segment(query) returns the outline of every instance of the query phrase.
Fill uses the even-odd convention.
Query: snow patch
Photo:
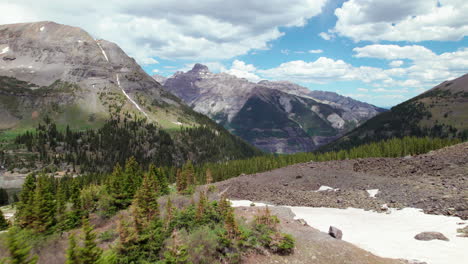
[[[172,123],[180,126],[184,124],[183,123],[176,121],[177,122],[172,121]]]
[[[99,42],[96,40],[96,42],[101,51],[107,62],[109,62],[109,60],[106,53],[103,49]]]
[[[314,192],[327,191],[335,191],[339,190],[339,188],[335,188],[327,186],[322,185],[319,189]]]
[[[458,217],[425,214],[422,210],[417,208],[389,209],[386,214],[354,208],[340,209],[335,208],[289,207],[295,215],[294,219],[303,219],[311,226],[327,233],[330,226],[335,226],[343,231],[343,240],[351,243],[380,257],[422,261],[432,264],[461,263],[468,258],[468,238],[458,237],[457,230],[461,226],[457,224],[463,221]],[[450,241],[433,240],[429,241],[421,241],[414,239],[415,235],[427,231],[442,232]],[[231,200],[232,207],[249,206],[253,202],[246,200]],[[255,203],[256,206],[267,206],[263,203]]]
[[[129,96],[121,86],[120,83],[119,76],[120,75],[116,74],[116,78],[117,82],[118,85],[121,89],[123,93],[129,100],[145,117],[149,118],[148,116],[138,104]]]
[[[368,189],[370,190],[366,190],[371,198],[375,198],[376,194],[377,195],[379,191],[379,189]]]
[[[0,54],[4,54],[8,52],[9,50],[9,46],[7,46],[1,50]]]
[[[41,32],[44,31],[45,27],[43,25],[40,29]]]

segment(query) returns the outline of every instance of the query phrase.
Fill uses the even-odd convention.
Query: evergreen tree
[[[162,263],[167,264],[186,264],[190,263],[187,248],[187,246],[183,243],[179,233],[177,230],[174,230],[171,236],[171,238],[166,250],[164,253],[164,259]]]
[[[205,180],[206,184],[211,184],[213,181],[212,172],[211,174],[211,170],[209,167],[206,169]]]
[[[172,202],[170,197],[169,196],[166,205],[166,213],[165,218],[166,228],[168,227],[173,218],[174,214],[174,210]]]
[[[30,256],[31,247],[25,243],[24,238],[20,237],[18,228],[14,228],[9,230],[7,234],[7,246],[10,254],[9,261],[12,264],[37,264],[37,256]]]
[[[237,239],[240,234],[240,231],[237,223],[235,219],[234,213],[231,207],[229,207],[226,213],[225,220],[225,228],[227,232],[228,237],[231,239]]]
[[[153,165],[151,165],[150,167],[150,171],[153,170],[157,170],[156,177],[157,175],[157,180],[159,184],[159,190],[161,195],[166,195],[170,193],[169,185],[168,180],[165,174],[162,169],[155,169],[157,168]],[[151,166],[153,166],[153,168],[151,168]]]
[[[7,221],[4,215],[2,210],[0,210],[0,231],[2,231],[8,229],[9,225],[8,219]]]
[[[102,249],[100,249],[95,241],[96,239],[96,235],[93,230],[93,226],[91,226],[87,217],[83,217],[83,228],[82,226],[83,233],[83,247],[79,249],[79,258],[83,264],[95,264],[100,257],[102,253]]]
[[[34,222],[35,216],[33,210],[34,195],[36,187],[36,176],[33,174],[29,174],[24,181],[20,195],[20,201],[17,203],[16,222],[19,226],[24,227],[30,226]]]
[[[192,160],[188,160],[186,164],[185,164],[183,168],[183,172],[181,172],[185,175],[184,178],[185,178],[187,183],[187,187],[191,186],[196,184],[195,178],[195,174],[194,167],[191,161]]]
[[[71,233],[69,237],[69,246],[66,252],[66,260],[65,264],[81,264],[81,259],[80,259],[76,241],[75,234],[73,233]]]
[[[156,180],[156,177],[152,172],[145,174],[142,185],[138,190],[135,196],[134,203],[134,209],[135,213],[134,217],[137,221],[141,221],[145,226],[154,219],[159,217],[158,193],[157,190],[159,189],[158,184]]]
[[[38,177],[36,188],[34,195],[33,210],[35,217],[32,227],[38,232],[50,231],[50,229],[55,223],[55,196],[53,192],[53,185],[52,180],[54,179],[44,175]]]
[[[176,179],[176,185],[178,193],[180,193],[184,192],[187,188],[187,181],[186,174],[184,173],[179,169],[177,170]]]
[[[206,206],[208,201],[207,202],[207,198],[205,192],[201,191],[199,193],[199,199],[197,207],[196,215],[196,219],[197,221],[201,221],[203,219],[205,211]]]

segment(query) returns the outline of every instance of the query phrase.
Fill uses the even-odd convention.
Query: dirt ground
[[[342,208],[353,207],[374,210],[381,210],[383,203],[395,208],[408,207],[422,208],[426,213],[458,216],[465,220],[468,219],[468,142],[430,152],[426,154],[401,158],[372,158],[338,161],[302,163],[262,173],[241,176],[217,183],[218,190],[226,192],[229,198],[271,203],[277,205],[324,207]],[[380,189],[375,198],[370,197],[366,190],[371,189]],[[339,189],[335,191],[317,191],[322,186],[328,186]]]

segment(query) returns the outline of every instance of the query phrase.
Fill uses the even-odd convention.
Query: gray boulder
[[[341,230],[333,226],[330,226],[329,231],[329,235],[337,239],[342,239],[343,234]]]
[[[438,240],[449,241],[449,240],[446,236],[439,232],[423,232],[418,234],[414,237],[414,238],[418,240],[427,241],[434,240]]]

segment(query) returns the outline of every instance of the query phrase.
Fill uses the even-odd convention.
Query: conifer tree
[[[83,217],[83,228],[82,226],[83,233],[83,247],[79,249],[79,258],[82,263],[89,264],[93,264],[97,262],[100,257],[102,253],[102,249],[100,249],[95,241],[96,235],[93,230],[93,226],[91,226],[87,217]]]
[[[156,169],[156,168],[153,164],[153,170],[157,170],[156,177],[157,175],[157,180],[159,184],[159,190],[161,195],[166,195],[170,193],[169,185],[168,180],[165,174],[162,169]],[[150,169],[151,171],[151,167],[150,165]]]
[[[53,184],[51,181],[52,179],[45,175],[42,175],[38,177],[35,193],[34,192],[33,210],[35,217],[32,227],[38,232],[44,232],[49,230],[55,223],[55,202],[53,190]]]
[[[33,205],[35,189],[36,189],[36,176],[33,174],[29,174],[24,181],[20,195],[20,200],[17,205],[16,220],[17,224],[22,227],[26,227],[32,225],[34,218]]]
[[[106,185],[108,190],[108,192],[111,196],[115,205],[119,208],[116,209],[121,209],[122,207],[121,206],[124,202],[124,187],[123,183],[124,179],[124,175],[122,169],[122,168],[118,162],[114,167],[113,171],[109,178],[108,184]]]
[[[225,228],[227,232],[228,237],[231,239],[236,239],[240,235],[240,231],[237,223],[235,219],[234,213],[231,207],[228,207],[225,218]]]
[[[2,231],[8,229],[9,225],[8,219],[7,221],[4,215],[2,210],[0,210],[0,231]]]
[[[37,264],[37,256],[31,256],[30,253],[31,247],[26,244],[23,238],[18,235],[18,229],[13,227],[7,234],[7,246],[10,254],[9,261],[12,264]]]
[[[125,165],[124,178],[123,184],[124,186],[124,190],[126,194],[125,198],[129,201],[127,202],[130,203],[137,190],[141,184],[143,176],[143,174],[135,157],[130,157],[127,161]]]
[[[168,227],[173,218],[174,212],[174,210],[172,202],[170,197],[169,196],[166,205],[166,212],[165,219],[166,227]]]
[[[135,218],[142,220],[147,223],[151,221],[155,218],[159,217],[158,193],[157,191],[159,188],[156,179],[155,175],[151,173],[145,174],[141,187],[138,190],[135,196],[134,202],[135,208]]]
[[[208,167],[206,170],[206,181],[205,179],[206,184],[211,184],[213,181],[212,173],[210,168]]]
[[[71,233],[69,237],[69,246],[66,252],[66,260],[65,264],[81,264],[81,261],[79,257],[79,254],[76,241],[75,234],[73,233]]]
[[[171,236],[171,238],[169,244],[167,245],[167,249],[164,253],[164,259],[163,263],[168,264],[186,264],[190,263],[188,259],[189,257],[187,249],[187,246],[183,244],[182,240],[178,231],[174,230]]]
[[[191,161],[189,159],[186,164],[184,166],[183,170],[183,174],[185,174],[186,182],[187,182],[187,186],[191,186],[196,184],[195,179],[195,173],[193,165]]]
[[[178,193],[180,193],[184,192],[187,188],[187,181],[186,174],[184,173],[179,169],[177,170],[176,179],[176,185]]]
[[[225,218],[227,214],[229,209],[230,209],[230,204],[228,200],[227,199],[225,194],[223,194],[220,199],[218,203],[218,211],[220,215],[224,218]]]
[[[200,191],[199,194],[199,199],[197,207],[196,215],[196,219],[199,221],[203,219],[207,202],[207,200],[206,195],[204,191]]]

